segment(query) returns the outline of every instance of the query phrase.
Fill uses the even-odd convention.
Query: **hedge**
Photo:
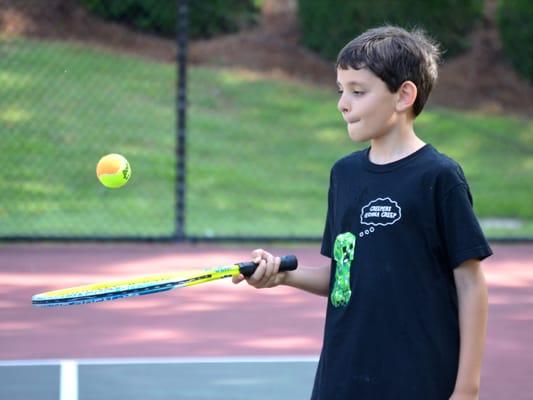
[[[498,10],[497,18],[504,50],[517,71],[526,78],[529,82],[533,82],[533,29],[532,25],[533,17],[533,7],[530,0],[501,0]]]
[[[177,0],[77,0],[92,12],[106,19],[123,23],[140,30],[170,37],[174,35],[176,30]],[[199,1],[189,1],[189,33],[192,38],[208,38],[220,33],[226,33],[233,32],[256,23],[259,13],[258,0],[201,0]]]
[[[370,28],[385,24],[399,25],[405,28],[421,27],[432,37],[441,43],[445,58],[453,56],[462,52],[469,47],[468,34],[482,16],[483,8],[483,0],[404,0],[400,1],[384,0],[364,0],[336,2],[317,0],[299,0],[299,18],[302,31],[302,40],[304,44],[328,59],[334,60],[339,50],[349,41],[362,32]]]

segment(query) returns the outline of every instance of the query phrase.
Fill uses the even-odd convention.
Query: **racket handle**
[[[281,260],[279,268],[279,272],[290,271],[296,269],[298,265],[298,261],[295,255],[287,255],[282,257],[281,256]],[[246,262],[238,263],[240,271],[244,276],[248,277],[252,275],[255,271],[258,265],[257,263],[251,262]]]

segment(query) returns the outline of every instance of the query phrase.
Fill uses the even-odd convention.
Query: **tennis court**
[[[240,399],[296,399],[309,397],[316,364],[316,359],[309,357],[292,358],[286,357],[271,358],[259,357],[246,357],[244,358],[188,358],[83,360],[78,363],[71,361],[52,361],[44,362],[32,361],[5,363],[2,367],[3,372],[0,379],[2,398],[17,399],[69,400],[76,399],[151,399],[161,400],[180,399]]]
[[[31,308],[31,295],[45,290],[105,279],[204,267],[246,260],[254,246],[232,246],[153,244],[41,244],[37,245],[5,245],[0,248],[0,278],[3,283],[0,289],[0,399],[7,399],[212,399],[305,399],[309,397],[321,344],[326,299],[284,287],[260,291],[243,285],[235,286],[226,280],[154,295],[76,307]],[[533,368],[533,353],[529,347],[533,328],[533,245],[494,245],[495,254],[483,264],[489,287],[489,326],[482,378],[481,399],[532,399],[533,385],[529,377]],[[296,254],[302,265],[321,265],[328,260],[319,255],[318,244],[298,247],[267,247],[279,254]]]

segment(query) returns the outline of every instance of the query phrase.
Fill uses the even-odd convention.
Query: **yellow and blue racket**
[[[106,301],[167,291],[176,288],[190,286],[242,274],[247,277],[253,274],[258,265],[253,262],[242,262],[231,265],[214,267],[202,270],[185,271],[173,273],[144,276],[126,280],[110,281],[87,285],[79,286],[36,294],[32,298],[32,305],[40,307],[66,306]],[[297,258],[292,255],[282,256],[279,271],[285,271],[296,270],[298,263]]]

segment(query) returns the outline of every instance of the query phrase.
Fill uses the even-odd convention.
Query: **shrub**
[[[333,7],[332,2],[320,0],[299,0],[299,17],[302,30],[302,39],[304,44],[329,59],[333,60],[342,47],[349,41],[362,32],[370,28],[385,24],[398,25],[408,29],[415,27],[423,28],[428,34],[440,42],[445,52],[444,57],[450,57],[463,51],[469,47],[467,35],[477,21],[481,18],[483,9],[483,0],[404,0],[400,1],[380,0],[365,0],[338,2]]]
[[[529,0],[501,0],[498,10],[497,18],[503,45],[505,52],[518,72],[526,78],[529,82],[533,82],[533,29],[531,23],[533,19],[533,8]]]
[[[106,19],[123,23],[133,27],[137,29],[166,36],[172,36],[176,33],[177,0],[78,0],[92,12]],[[219,33],[226,33],[233,32],[255,23],[259,12],[257,0],[203,0],[199,1],[189,1],[189,35],[194,38],[205,38],[213,36]]]

